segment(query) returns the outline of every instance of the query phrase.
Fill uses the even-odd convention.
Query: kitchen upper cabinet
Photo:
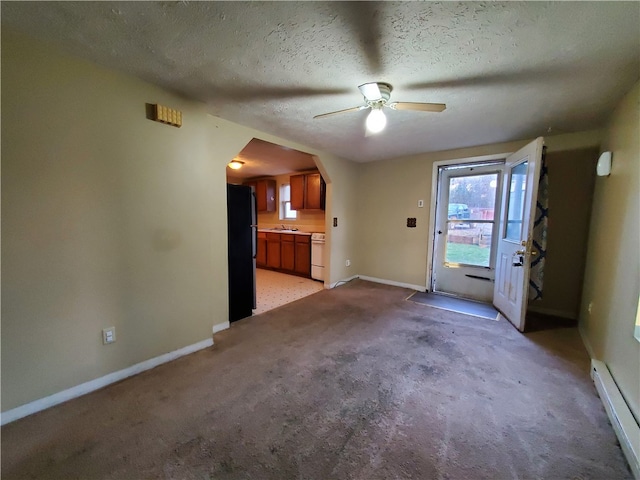
[[[271,268],[277,269],[281,269],[281,247],[280,234],[276,233],[266,233],[267,247],[267,266]]]
[[[276,204],[276,181],[272,179],[263,179],[259,180],[254,180],[243,183],[245,185],[254,187],[256,193],[257,207],[257,212],[274,212]]]
[[[305,175],[294,175],[290,177],[290,193],[291,209],[296,210],[303,210],[304,208],[305,179]]]
[[[317,174],[309,174],[305,175],[305,209],[320,209],[324,210],[325,206],[325,183],[320,174],[316,173]]]
[[[281,234],[281,269],[291,271],[295,271],[295,252],[296,254],[294,235],[288,234]]]
[[[290,176],[291,200],[291,208],[295,210],[325,210],[326,185],[320,173],[310,173]]]

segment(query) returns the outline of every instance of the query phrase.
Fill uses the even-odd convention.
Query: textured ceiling
[[[418,153],[527,138],[551,133],[564,133],[601,127],[618,101],[640,77],[640,3],[632,2],[225,2],[2,2],[2,24],[57,45],[73,54],[134,75],[187,96],[206,102],[214,115],[357,161],[372,161]],[[392,101],[447,103],[447,109],[441,113],[386,110],[389,124],[383,133],[366,137],[364,130],[365,111],[312,120],[313,115],[360,105],[363,99],[356,86],[373,81],[384,81],[393,84]]]

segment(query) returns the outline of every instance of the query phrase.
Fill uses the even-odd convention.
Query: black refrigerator
[[[233,322],[252,315],[252,309],[256,307],[256,286],[255,281],[257,234],[256,199],[253,187],[238,185],[227,184],[228,238],[229,322]]]

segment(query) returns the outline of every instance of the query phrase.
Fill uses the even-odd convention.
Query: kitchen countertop
[[[288,230],[274,229],[270,229],[258,228],[258,232],[273,233],[288,234],[305,235],[309,236],[313,234],[310,232],[305,232],[297,230]]]

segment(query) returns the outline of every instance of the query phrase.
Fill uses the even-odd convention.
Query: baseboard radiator
[[[599,395],[603,403],[608,416],[619,441],[624,454],[630,466],[635,479],[640,480],[640,427],[635,419],[609,371],[605,363],[597,360],[592,360],[591,375]]]

